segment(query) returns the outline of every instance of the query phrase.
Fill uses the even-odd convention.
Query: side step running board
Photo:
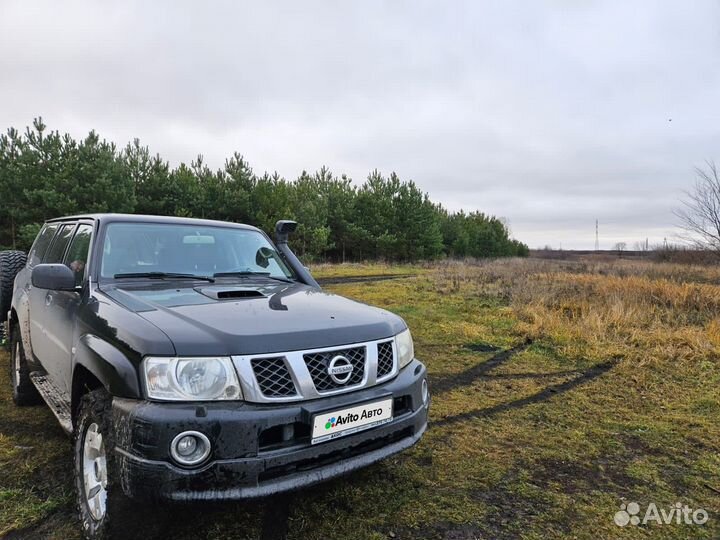
[[[32,372],[29,375],[32,382],[60,423],[63,429],[68,433],[72,433],[72,421],[70,405],[63,397],[62,392],[52,383],[47,375],[40,372]]]

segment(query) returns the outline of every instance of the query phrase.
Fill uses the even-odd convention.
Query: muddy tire
[[[84,537],[89,540],[95,540],[127,537],[128,522],[134,519],[132,512],[134,505],[124,494],[119,480],[112,425],[111,404],[113,399],[103,388],[89,392],[82,397],[73,435],[74,479],[78,514]]]
[[[26,406],[40,404],[42,400],[37,390],[31,381],[29,375],[29,371],[23,347],[19,328],[15,325],[12,329],[10,343],[10,352],[11,360],[10,365],[11,373],[12,395],[14,403],[19,406]]]

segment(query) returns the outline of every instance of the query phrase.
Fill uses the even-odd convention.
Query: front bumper
[[[117,398],[113,400],[116,452],[123,489],[128,496],[182,501],[205,500],[233,500],[265,496],[300,488],[338,476],[368,465],[411,446],[419,440],[427,427],[428,407],[422,403],[422,382],[426,377],[425,365],[415,360],[390,381],[377,386],[341,395],[296,403],[266,405],[238,402],[186,404],[158,403]],[[394,398],[394,416],[391,422],[363,431],[314,445],[309,442],[313,415],[389,397]],[[169,450],[172,439],[182,431],[200,431],[210,439],[213,448],[208,462],[194,469],[180,467],[171,460]]]

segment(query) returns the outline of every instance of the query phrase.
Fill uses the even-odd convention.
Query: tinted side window
[[[76,231],[64,260],[64,263],[74,272],[76,285],[80,285],[84,279],[90,245],[92,230],[92,226],[85,224],[80,224]]]
[[[43,260],[44,263],[61,263],[63,259],[63,256],[72,236],[73,231],[75,227],[75,224],[66,224],[61,227]]]
[[[42,260],[58,228],[59,224],[51,224],[45,226],[41,231],[35,241],[28,256],[28,265],[33,266],[39,264]]]

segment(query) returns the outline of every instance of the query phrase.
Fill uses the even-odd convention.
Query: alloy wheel
[[[102,520],[106,513],[107,493],[107,463],[102,434],[99,430],[99,426],[93,422],[85,431],[83,445],[83,479],[86,503],[92,517],[97,521]]]

